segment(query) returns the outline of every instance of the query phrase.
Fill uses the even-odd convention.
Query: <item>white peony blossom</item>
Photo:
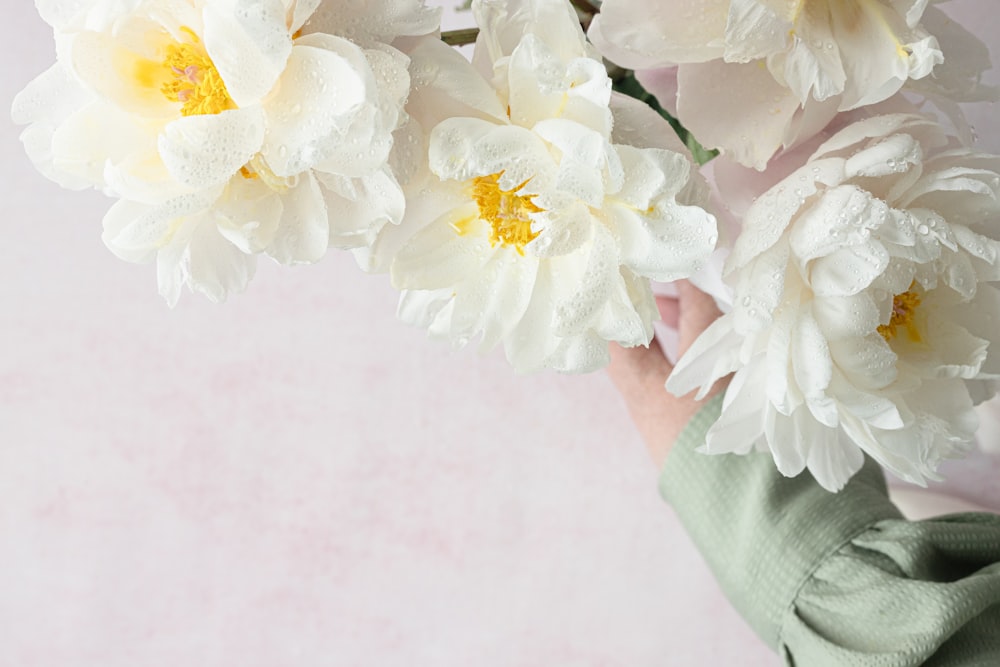
[[[691,274],[707,258],[716,241],[715,219],[696,204],[702,198],[689,161],[666,122],[646,106],[627,98],[613,98],[608,74],[581,32],[573,8],[564,0],[527,0],[472,3],[480,30],[473,65],[442,43],[428,39],[411,52],[414,90],[407,110],[428,130],[429,175],[413,189],[401,231],[413,235],[391,258],[392,283],[403,290],[399,316],[460,347],[480,335],[482,350],[502,343],[512,365],[521,373],[550,367],[565,372],[588,372],[608,362],[607,341],[629,346],[649,344],[656,310],[647,279],[670,280]]]
[[[757,199],[748,210],[727,267],[735,293],[733,309],[704,332],[678,364],[666,387],[677,394],[711,386],[715,380],[735,371],[725,397],[722,415],[708,433],[706,448],[711,454],[769,449],[782,473],[792,477],[807,468],[825,488],[837,491],[861,467],[864,451],[901,477],[919,484],[933,477],[940,460],[960,454],[971,443],[977,422],[972,406],[992,394],[1000,362],[995,345],[1000,337],[1000,293],[990,282],[1000,278],[1000,158],[972,153],[946,138],[937,123],[917,114],[878,115],[850,125],[828,139],[805,163]]]
[[[68,187],[97,187],[123,199],[105,221],[105,241],[118,256],[158,260],[161,292],[173,303],[180,282],[217,300],[245,285],[257,253],[265,253],[284,263],[315,262],[329,246],[356,247],[370,243],[383,223],[400,221],[404,197],[388,164],[394,133],[406,120],[401,108],[409,91],[408,58],[387,43],[397,37],[435,31],[439,12],[414,1],[398,4],[390,17],[366,14],[349,1],[289,0],[104,0],[90,3],[41,3],[44,14],[56,27],[58,63],[30,84],[14,101],[14,121],[30,125],[22,135],[28,153],[42,172]],[[240,205],[240,199],[259,203],[261,209]],[[335,21],[338,12],[345,15],[341,30]]]
[[[947,20],[925,0],[708,0],[693,4],[685,0],[605,0],[589,34],[603,54],[620,65],[640,70],[677,66],[675,89],[677,113],[682,123],[707,147],[719,148],[743,164],[761,169],[775,152],[817,132],[838,112],[882,102],[913,80],[923,82],[914,87],[935,98],[959,92],[963,102],[983,94],[977,84],[984,48],[976,38]],[[673,108],[672,99],[662,103]]]

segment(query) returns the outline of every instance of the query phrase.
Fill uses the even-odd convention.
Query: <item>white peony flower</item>
[[[665,121],[647,107],[629,98],[612,97],[611,82],[600,59],[587,43],[571,6],[564,0],[473,2],[480,29],[473,65],[437,41],[427,40],[411,52],[414,88],[408,110],[429,131],[429,175],[411,194],[401,231],[414,234],[391,258],[391,279],[403,292],[399,316],[460,347],[480,335],[482,350],[502,343],[510,361],[520,373],[548,367],[567,372],[588,372],[608,362],[607,341],[629,346],[648,344],[656,311],[647,279],[670,280],[691,274],[708,256],[716,241],[715,219],[696,204],[703,200],[689,160]]]
[[[940,460],[961,454],[971,442],[977,422],[972,406],[991,395],[1000,367],[995,344],[1000,336],[1000,293],[989,281],[1000,280],[1000,158],[972,153],[946,138],[935,121],[913,114],[877,115],[848,126],[824,142],[808,161],[757,199],[746,212],[741,234],[726,264],[735,293],[733,310],[708,328],[679,362],[666,387],[680,395],[735,371],[719,421],[708,432],[706,450],[715,453],[769,449],[782,473],[792,477],[807,468],[826,489],[837,490],[861,467],[864,451],[901,477],[919,484],[933,477]]]
[[[933,81],[928,75],[947,80],[919,86],[924,94],[970,93],[982,70],[965,66],[980,63],[982,44],[972,35],[945,20],[943,15],[923,0],[705,0],[695,9],[685,0],[605,0],[589,34],[602,53],[620,65],[639,70],[676,66],[676,108],[680,121],[707,147],[722,149],[740,163],[761,169],[775,152],[817,132],[838,112],[884,101],[911,81]],[[956,62],[935,70],[947,58]]]
[[[409,91],[408,59],[386,43],[398,37],[436,30],[438,13],[419,2],[399,3],[391,19],[364,13],[348,0],[329,1],[318,11],[319,0],[105,0],[80,7],[80,3],[43,3],[57,30],[58,62],[17,97],[13,109],[14,121],[30,125],[22,136],[29,154],[42,172],[68,187],[96,186],[125,200],[105,220],[105,241],[119,256],[151,259],[159,248],[189,247],[191,256],[232,258],[209,270],[195,271],[178,264],[168,271],[162,264],[190,256],[166,250],[158,257],[161,293],[176,295],[176,281],[163,282],[165,276],[184,276],[185,284],[216,299],[244,286],[255,258],[234,255],[266,253],[282,263],[315,262],[329,246],[356,247],[371,242],[382,224],[401,220],[403,195],[388,164],[394,133],[406,120],[401,108]],[[238,196],[257,202],[275,219],[261,220],[254,209],[238,206]],[[340,8],[346,19],[339,34],[334,20]],[[217,227],[175,237],[178,232],[208,225]],[[196,248],[210,238],[214,251]],[[223,238],[232,245],[221,253]],[[232,217],[238,208],[245,217]]]

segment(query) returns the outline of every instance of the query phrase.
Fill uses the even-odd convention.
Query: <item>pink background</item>
[[[395,295],[384,277],[365,276],[341,253],[316,266],[289,270],[264,262],[248,292],[219,307],[187,293],[173,312],[156,296],[154,270],[116,260],[100,242],[100,219],[110,202],[98,193],[69,193],[44,180],[26,161],[10,120],[1,123],[3,210],[0,270],[0,667],[72,667],[483,666],[775,665],[778,661],[730,609],[670,510],[657,496],[656,475],[606,375],[515,377],[500,356],[453,351],[394,321]],[[54,59],[50,33],[29,3],[20,0],[3,15],[0,87],[3,104]],[[984,455],[950,466],[946,488],[1000,509],[997,459]],[[1000,124],[988,107],[974,112],[985,150],[1000,151]],[[984,4],[972,29],[996,41],[1000,19]]]

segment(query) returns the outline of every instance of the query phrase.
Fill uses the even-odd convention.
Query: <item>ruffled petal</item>
[[[311,35],[310,45],[296,44],[292,50],[275,95],[268,98],[265,108],[268,131],[261,151],[274,172],[281,176],[290,176],[330,160],[333,153],[342,151],[340,145],[351,132],[351,126],[363,106],[374,104],[375,81],[368,62],[360,49],[341,37]],[[362,165],[355,168],[361,170],[385,161],[388,145],[367,147],[362,151],[362,145],[357,146],[361,157],[351,156]],[[370,152],[378,153],[369,157]]]
[[[48,178],[67,188],[80,189],[98,184],[85,157],[83,165],[67,163],[66,158],[54,155],[53,146],[54,135],[66,120],[93,101],[93,96],[75,79],[70,71],[60,63],[56,63],[26,86],[13,100],[11,112],[13,123],[31,125],[21,133],[21,140],[32,163]]]
[[[911,29],[897,12],[879,3],[858,4],[858,11],[848,10],[831,12],[833,27],[847,79],[841,109],[851,109],[880,102],[898,91],[909,78],[918,79],[928,75],[933,67],[944,60],[935,38],[917,33]]]
[[[282,73],[292,50],[292,40],[287,23],[285,4],[280,0],[217,0],[206,5],[204,12],[204,41],[206,50],[225,83],[230,97],[241,107],[258,104],[274,87]]]
[[[680,205],[672,195],[677,191],[677,186],[686,182],[690,167],[688,161],[681,155],[655,149],[640,150],[622,146],[618,149],[626,168],[626,189],[619,193],[621,204],[608,207],[621,245],[621,262],[641,275],[660,281],[668,281],[689,275],[698,269],[714,248],[718,235],[714,217],[702,208]]]
[[[169,244],[157,254],[157,272],[160,293],[172,308],[176,303],[184,285],[214,302],[222,302],[231,294],[243,291],[256,271],[256,256],[243,253],[220,233],[210,216],[202,215],[185,219]]]
[[[193,188],[212,187],[226,182],[257,154],[264,140],[266,123],[262,112],[258,107],[225,111],[212,115],[194,115],[181,118],[167,125],[159,138],[158,147],[160,156],[172,176],[179,182]]]
[[[319,173],[317,177],[323,185],[329,210],[330,228],[330,245],[340,248],[350,248],[371,245],[384,224],[400,224],[406,205],[403,193],[391,169],[384,168],[368,176],[352,179]]]
[[[282,214],[274,239],[266,249],[267,254],[282,264],[314,263],[324,256],[329,246],[330,232],[327,208],[318,182],[314,175],[307,172],[301,176],[297,184],[281,196],[282,206]]]

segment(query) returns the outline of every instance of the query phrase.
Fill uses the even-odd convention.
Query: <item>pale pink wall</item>
[[[536,666],[773,665],[777,662],[730,609],[655,488],[656,476],[605,375],[515,377],[500,357],[453,352],[394,321],[394,294],[384,278],[362,275],[347,256],[333,255],[317,266],[290,270],[264,263],[248,292],[219,307],[187,294],[173,312],[156,295],[153,269],[116,260],[100,242],[100,219],[109,202],[99,194],[64,192],[34,172],[17,143],[18,128],[0,122],[3,201],[0,246],[0,667],[163,667]],[[3,12],[0,93],[4,102],[53,60],[51,37],[29,3],[21,0]]]

